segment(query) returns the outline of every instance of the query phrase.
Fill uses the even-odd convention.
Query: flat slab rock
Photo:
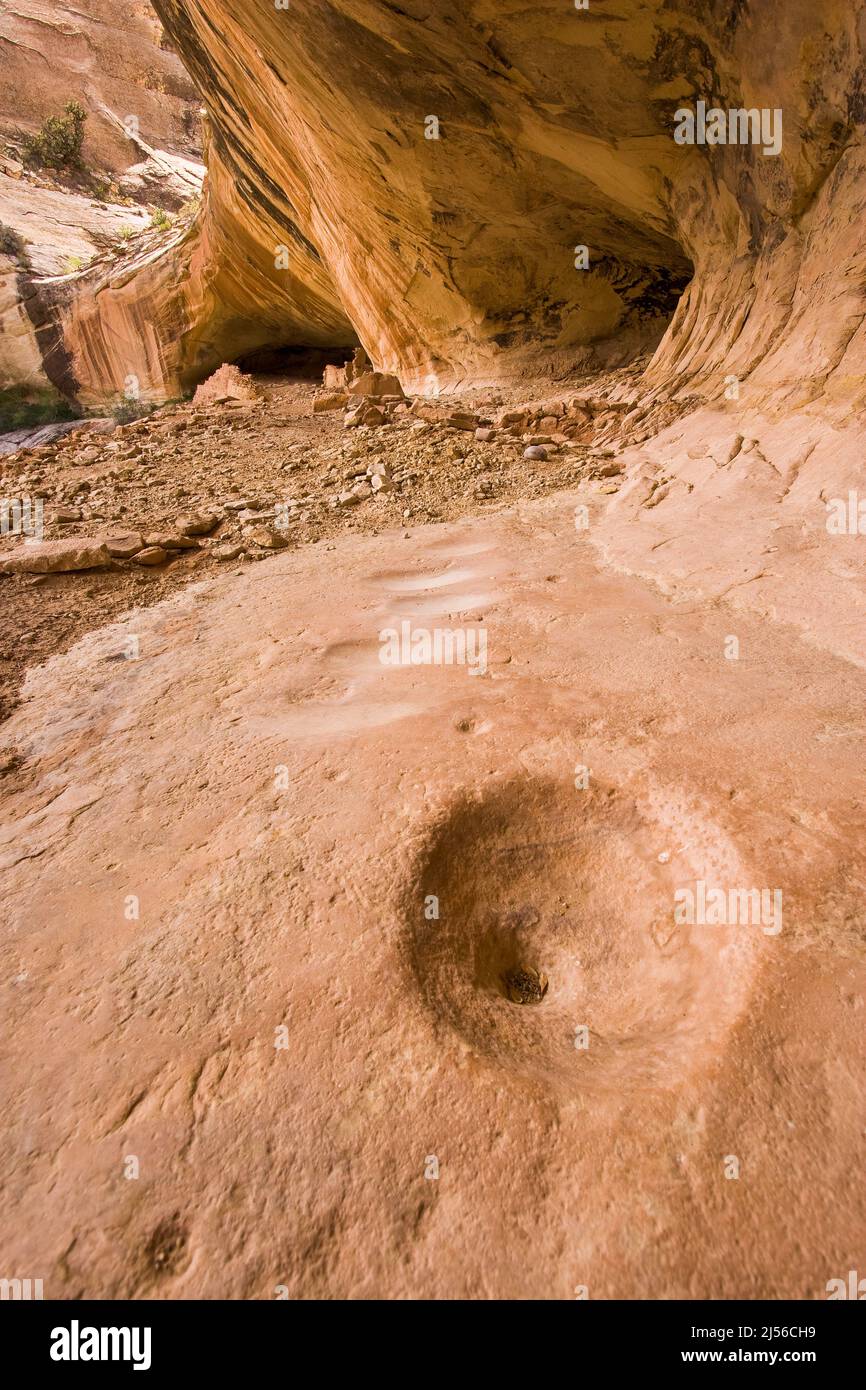
[[[487,515],[289,550],[238,575],[225,573],[108,625],[28,674],[27,698],[3,728],[13,770],[5,775],[0,861],[6,934],[0,1195],[5,1271],[43,1274],[48,1298],[272,1298],[279,1284],[294,1298],[573,1299],[578,1285],[600,1298],[823,1297],[828,1277],[857,1267],[863,1232],[862,959],[859,860],[863,672],[742,606],[734,626],[744,655],[732,677],[724,653],[733,613],[710,599],[675,604],[658,586],[600,566],[591,537],[629,498],[580,531],[574,510],[594,493],[583,488]],[[784,889],[784,928],[675,923],[674,892],[710,874],[725,885]],[[383,629],[413,629],[486,634],[483,663],[383,664]],[[731,537],[728,585],[742,564],[743,526]],[[724,1180],[724,1154],[741,1156],[741,1181]],[[140,1156],[141,1182],[123,1180],[123,1158]],[[778,691],[800,691],[779,723]],[[123,914],[128,894],[141,902],[136,920]],[[647,514],[659,525],[678,497]]]
[[[87,539],[64,539],[34,543],[23,542],[13,551],[0,558],[0,573],[50,573],[71,572],[106,567],[112,559],[104,542]]]
[[[0,456],[13,454],[22,449],[32,449],[54,443],[73,431],[82,429],[82,421],[76,420],[52,423],[36,427],[26,427],[0,435]]]
[[[112,558],[128,559],[132,557],[144,548],[144,539],[140,533],[132,532],[128,533],[117,533],[105,537],[103,542]]]

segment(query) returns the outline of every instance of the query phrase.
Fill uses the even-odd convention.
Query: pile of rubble
[[[0,551],[0,573],[37,574],[79,571],[117,563],[156,568],[204,547],[203,559],[263,558],[299,539],[316,539],[327,512],[353,508],[372,497],[404,499],[416,486],[427,494],[419,515],[434,520],[450,496],[485,501],[512,491],[511,476],[531,495],[537,480],[531,466],[561,462],[564,468],[543,481],[569,484],[578,465],[582,475],[605,481],[620,473],[616,449],[597,441],[611,438],[635,410],[633,398],[617,400],[584,392],[515,404],[496,391],[475,399],[407,397],[395,377],[373,368],[360,348],[351,363],[326,367],[322,388],[293,398],[292,413],[281,418],[258,381],[226,363],[198,388],[191,402],[124,425],[111,420],[89,420],[47,439],[42,435],[3,460],[2,496],[25,495],[46,512],[48,536],[28,534],[13,548],[7,525]],[[319,432],[316,458],[293,435],[301,414],[327,426],[331,413],[343,410],[344,443],[326,447],[331,431]],[[299,489],[275,482],[273,450],[280,440],[283,453],[276,470],[298,477]],[[225,459],[239,430],[248,440],[236,464]],[[391,517],[394,523],[414,513],[401,503]],[[384,431],[392,442],[383,450]]]
[[[598,441],[622,425],[636,393],[630,369],[551,399],[542,387],[532,400],[504,387],[436,398],[407,397],[393,377],[378,371],[359,355],[345,367],[329,367],[319,388],[302,376],[247,375],[225,364],[188,403],[166,405],[130,423],[93,419],[41,428],[8,441],[12,451],[0,458],[0,503],[13,526],[0,526],[0,584],[8,620],[0,639],[0,715],[14,704],[22,671],[64,647],[83,633],[137,606],[154,604],[192,580],[268,560],[276,552],[316,544],[332,546],[346,529],[368,534],[440,522],[577,487],[601,495],[619,490],[621,465],[614,445]]]
[[[595,397],[588,393],[531,403],[501,410],[495,419],[437,398],[407,398],[396,377],[371,368],[362,349],[357,349],[353,361],[340,368],[331,365],[324,371],[324,389],[315,396],[313,407],[315,414],[344,409],[345,429],[375,429],[402,421],[471,433],[478,444],[518,441],[524,445],[523,458],[542,462],[566,446],[597,442],[600,435],[613,442],[624,424],[639,412],[635,399],[615,400]]]

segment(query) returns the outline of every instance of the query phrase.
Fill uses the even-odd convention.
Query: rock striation
[[[529,372],[546,375],[625,356],[665,336],[647,381],[721,394],[727,375],[750,376],[811,399],[834,377],[833,391],[862,390],[862,259],[856,228],[864,159],[864,5],[857,0],[796,0],[784,6],[715,0],[627,0],[578,12],[551,0],[526,9],[408,0],[398,7],[357,0],[278,10],[238,1],[156,0],[164,25],[202,93],[210,118],[213,245],[231,238],[245,280],[238,292],[272,311],[285,275],[270,264],[278,244],[286,243],[301,303],[328,282],[373,361],[414,390]],[[775,156],[756,144],[692,145],[676,143],[677,112],[703,101],[726,110],[781,111],[781,143]]]
[[[206,108],[207,190],[194,228],[157,254],[89,273],[50,315],[70,368],[68,388],[89,403],[121,390],[130,372],[155,399],[184,393],[222,363],[266,347],[363,345],[375,366],[417,392],[536,376],[561,379],[578,370],[619,364],[657,347],[645,384],[652,390],[722,398],[732,378],[802,405],[821,396],[849,399],[864,390],[863,254],[857,234],[864,160],[864,5],[862,0],[792,0],[784,6],[733,0],[625,0],[580,11],[549,0],[527,9],[409,0],[400,6],[354,0],[280,9],[237,0],[156,0],[156,9]],[[682,111],[696,112],[779,114],[778,141],[682,143]],[[706,119],[693,137],[708,140]]]

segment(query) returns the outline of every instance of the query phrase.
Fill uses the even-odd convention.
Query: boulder
[[[168,558],[168,553],[164,548],[157,546],[148,546],[137,553],[134,557],[135,563],[141,565],[150,567],[164,563]]]
[[[366,371],[357,377],[352,379],[350,386],[351,395],[378,398],[384,396],[394,396],[402,399],[404,395],[400,382],[395,376],[374,371]]]
[[[218,525],[219,517],[214,513],[186,513],[178,516],[176,520],[176,529],[183,536],[195,536],[209,534]]]

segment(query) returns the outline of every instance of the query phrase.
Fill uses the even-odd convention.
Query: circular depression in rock
[[[407,903],[411,965],[427,1006],[441,1023],[457,1031],[478,1055],[512,1072],[570,1091],[671,1087],[715,1054],[746,1001],[757,948],[753,928],[676,925],[674,890],[726,852],[704,838],[696,863],[658,861],[671,839],[671,824],[639,810],[634,798],[608,785],[578,792],[570,785],[519,780],[503,785],[493,794],[462,800],[432,833]],[[439,916],[428,920],[424,905],[436,897]]]

